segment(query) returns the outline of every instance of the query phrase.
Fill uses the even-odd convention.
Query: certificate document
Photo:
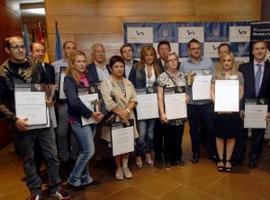
[[[239,80],[216,80],[215,83],[215,97],[214,108],[215,112],[238,112],[239,110]]]
[[[79,97],[83,104],[89,109],[93,112],[95,112],[97,108],[96,107],[97,103],[95,103],[99,100],[98,95],[97,93],[92,93],[94,94],[85,94],[79,95]],[[95,118],[90,117],[90,118],[81,117],[82,125],[84,126],[90,124],[96,123],[97,122],[93,119]]]
[[[115,156],[127,153],[134,151],[134,129],[133,124],[128,126],[126,126],[121,123],[117,123],[113,124],[111,129],[112,141],[112,148],[113,156]]]
[[[210,95],[211,83],[212,75],[196,75],[194,78],[193,84],[192,87],[192,94],[193,100],[203,100],[210,99]]]
[[[265,118],[267,114],[268,110],[268,106],[266,105],[247,104],[246,104],[245,107],[245,113],[244,124],[244,128],[262,128],[262,129],[266,128],[267,124]]]
[[[66,67],[61,67],[60,72],[59,87],[58,86],[59,90],[59,99],[66,99],[66,96],[64,92],[64,80],[66,73],[65,75]]]
[[[150,94],[137,93],[137,95],[136,97],[138,102],[136,107],[137,113],[137,119],[140,120],[150,119],[159,118],[158,104],[157,99],[157,95],[156,93]]]
[[[49,119],[47,116],[48,114],[48,110],[46,104],[45,92],[41,92],[21,91],[15,91],[15,104],[16,116],[19,118],[27,118],[30,126],[34,125],[38,125],[47,124]]]
[[[165,112],[167,116],[167,119],[170,120],[185,118],[187,117],[187,112],[186,97],[186,93],[170,93],[166,94],[166,92],[164,97],[165,105]]]

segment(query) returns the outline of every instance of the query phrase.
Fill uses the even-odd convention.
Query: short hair
[[[264,43],[267,48],[267,44],[266,41],[262,40],[255,40],[257,41],[252,41],[251,45],[251,49],[253,49],[255,44],[260,43]]]
[[[71,40],[64,42],[63,47],[64,50],[65,48],[67,44],[67,43],[71,43],[74,44],[75,48],[76,47],[76,43],[73,41],[69,41]]]
[[[131,44],[129,43],[125,43],[127,44],[123,44],[120,49],[121,56],[122,54],[123,48],[128,47],[130,47],[132,50],[133,53],[133,48]]]
[[[5,38],[4,47],[6,48],[10,48],[11,45],[10,40],[13,38],[15,38],[23,40],[24,39],[20,36],[14,36],[16,35],[8,37]]]
[[[168,49],[171,50],[171,47],[169,42],[165,40],[161,41],[158,43],[157,49],[159,50],[160,46],[162,45],[166,45],[170,48]]]
[[[115,55],[111,57],[109,61],[109,66],[111,70],[113,66],[116,62],[120,62],[124,64],[125,65],[123,57],[118,55]]]
[[[45,43],[41,42],[33,42],[32,44],[31,42],[30,49],[32,52],[33,50],[33,48],[35,44],[39,44],[43,46],[45,49],[46,51],[46,47]]]
[[[218,47],[218,52],[219,52],[221,47],[226,46],[227,46],[230,52],[232,52],[232,48],[231,48],[230,44],[226,43],[221,43]]]
[[[198,40],[194,38],[192,39],[188,42],[188,50],[190,48],[191,44],[192,43],[196,43],[200,45],[200,44],[199,40]]]

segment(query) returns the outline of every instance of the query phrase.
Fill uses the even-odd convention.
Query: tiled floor
[[[240,166],[235,167],[232,173],[223,173],[217,172],[214,163],[203,157],[198,164],[193,164],[189,161],[191,153],[190,146],[189,135],[185,133],[184,142],[184,160],[187,164],[182,167],[174,167],[169,170],[145,166],[143,169],[137,169],[134,165],[134,157],[131,164],[131,168],[134,176],[131,180],[117,181],[113,178],[113,167],[110,166],[113,162],[105,162],[100,165],[92,165],[91,172],[101,183],[101,185],[87,188],[85,192],[72,192],[72,199],[79,200],[89,199],[94,200],[157,200],[173,200],[177,199],[184,200],[270,200],[270,170],[269,147],[265,145],[262,162],[257,169],[250,170],[247,166],[246,162]],[[0,151],[0,199],[7,200],[16,200],[25,199],[28,195],[28,191],[21,179],[24,176],[20,159],[13,153],[13,144]]]

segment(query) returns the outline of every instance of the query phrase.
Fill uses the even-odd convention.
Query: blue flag
[[[25,23],[23,26],[23,38],[26,52],[26,56],[30,56],[30,43],[29,34],[27,29],[27,25]]]
[[[59,23],[55,22],[56,33],[55,46],[55,61],[59,60],[63,58],[62,49],[61,38],[58,28],[58,24]]]

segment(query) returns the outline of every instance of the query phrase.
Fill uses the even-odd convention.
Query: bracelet
[[[130,115],[130,111],[131,112],[129,108],[126,108],[126,110]]]

